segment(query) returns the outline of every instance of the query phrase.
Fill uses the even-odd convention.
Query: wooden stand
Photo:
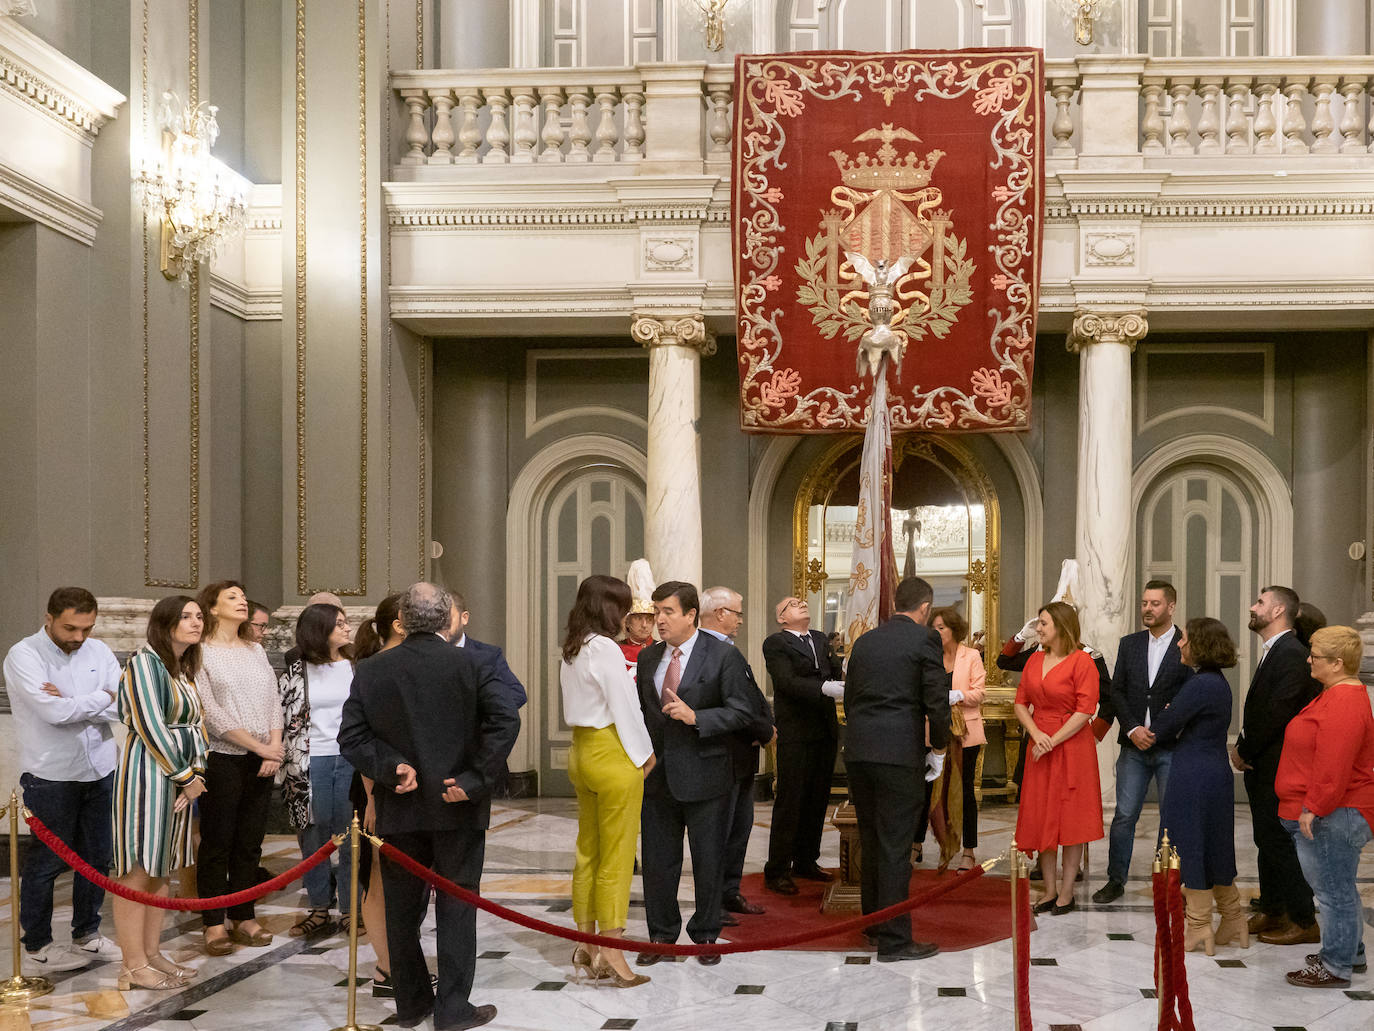
[[[840,865],[838,878],[828,885],[824,893],[821,908],[822,913],[856,913],[861,911],[861,886],[860,882],[861,852],[856,812],[852,802],[846,800],[834,810],[830,821],[840,832]]]

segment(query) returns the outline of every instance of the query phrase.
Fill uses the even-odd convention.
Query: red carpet
[[[985,875],[913,911],[913,937],[919,941],[935,942],[944,951],[959,951],[1007,939],[1011,936],[1010,886],[1006,877]],[[721,937],[732,942],[746,942],[821,928],[854,917],[857,913],[824,914],[819,911],[825,884],[797,878],[798,895],[785,897],[765,890],[762,872],[744,876],[740,890],[747,899],[766,908],[765,915],[737,915],[739,926],[725,928]],[[872,951],[859,930],[854,932],[819,939],[795,948],[811,951]],[[931,869],[914,870],[910,889],[913,894],[933,886],[942,875]]]

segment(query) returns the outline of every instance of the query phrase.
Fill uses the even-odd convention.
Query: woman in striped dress
[[[150,617],[146,645],[130,658],[121,681],[118,698],[120,718],[129,728],[117,771],[113,811],[114,869],[118,882],[137,891],[166,896],[170,871],[192,862],[191,802],[205,790],[206,742],[201,706],[194,680],[199,657],[203,618],[199,605],[190,597],[176,596],[158,601]],[[164,911],[116,896],[113,900],[114,923],[124,962],[117,985],[121,991],[137,988],[164,990],[183,987],[196,971],[176,965],[159,951]]]

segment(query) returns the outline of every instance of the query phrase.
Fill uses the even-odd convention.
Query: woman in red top
[[[1307,956],[1307,967],[1287,974],[1288,983],[1303,987],[1348,988],[1352,971],[1367,968],[1362,937],[1363,912],[1356,876],[1361,850],[1374,834],[1374,716],[1366,689],[1357,677],[1364,648],[1358,633],[1346,625],[1322,628],[1312,635],[1309,661],[1313,678],[1322,684],[1322,691],[1288,724],[1275,784],[1280,820],[1293,838],[1301,868],[1318,901],[1318,919],[1321,929],[1321,952]]]
[[[1093,659],[1079,647],[1079,621],[1072,605],[1053,601],[1040,610],[1037,629],[1043,650],[1029,658],[1015,696],[1015,714],[1031,743],[1022,784],[1015,843],[1022,852],[1038,852],[1045,894],[1035,905],[1036,912],[1068,913],[1077,907],[1072,894],[1085,843],[1103,838],[1101,792],[1094,737],[1087,726],[1097,708],[1099,691],[1098,673]],[[1056,880],[1055,851],[1063,846],[1060,876]]]

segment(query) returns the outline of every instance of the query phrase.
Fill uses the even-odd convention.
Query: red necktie
[[[671,655],[671,659],[665,674],[660,695],[661,699],[665,702],[672,701],[677,697],[676,690],[681,680],[681,649],[673,648]]]

